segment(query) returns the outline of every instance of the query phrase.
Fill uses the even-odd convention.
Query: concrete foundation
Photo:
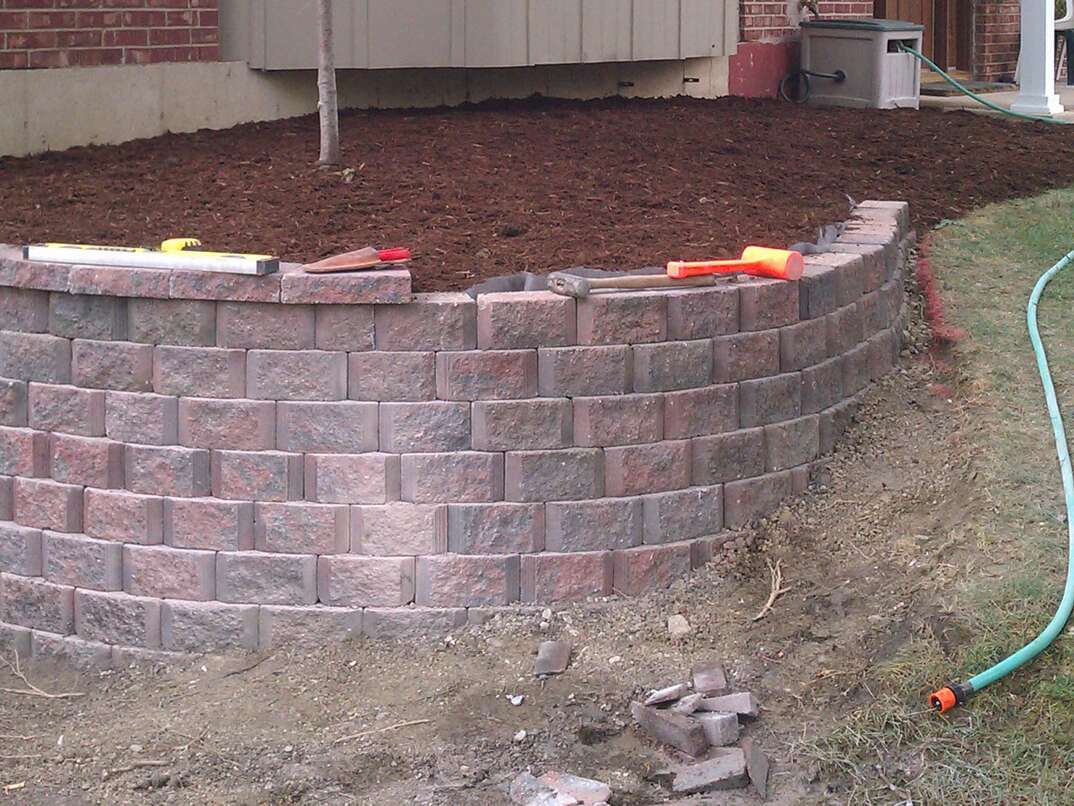
[[[312,71],[261,72],[249,69],[243,61],[61,69],[61,70],[0,70],[0,156],[18,156],[90,144],[113,144],[167,133],[226,128],[243,123],[306,115],[316,111],[316,82]],[[401,108],[451,105],[497,98],[522,98],[537,94],[553,97],[587,99],[620,95],[627,97],[665,97],[681,95],[712,98],[728,95],[728,57],[702,59],[490,69],[347,70],[339,72],[339,95],[342,108]]]

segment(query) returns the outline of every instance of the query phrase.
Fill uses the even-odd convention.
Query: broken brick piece
[[[723,747],[735,743],[739,736],[739,725],[737,715],[732,713],[712,712],[701,712],[694,716],[701,722],[710,745],[714,747]]]
[[[751,786],[762,800],[766,800],[770,766],[768,758],[752,739],[747,739],[742,742],[741,747],[746,759],[747,770]]]
[[[728,683],[726,673],[722,664],[711,661],[695,665],[692,671],[692,677],[693,687],[695,691],[707,697],[722,695],[728,692]]]
[[[688,684],[683,683],[650,692],[644,701],[643,705],[650,706],[662,704],[678,700],[690,692],[690,688]]]
[[[714,751],[715,755],[710,759],[701,763],[683,767],[675,771],[671,790],[676,794],[686,795],[719,790],[735,789],[745,787],[749,781],[747,772],[745,755],[740,748],[721,748]]]
[[[667,710],[659,710],[634,701],[631,705],[631,714],[642,730],[658,741],[672,746],[690,756],[697,757],[705,753],[709,746],[703,727],[700,722],[690,717]]]
[[[750,692],[738,692],[721,696],[705,698],[701,703],[699,710],[706,711],[724,712],[737,714],[739,719],[743,721],[749,721],[755,719],[759,716],[759,704]]]

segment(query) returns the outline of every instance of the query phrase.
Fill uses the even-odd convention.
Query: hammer
[[[681,288],[714,285],[720,276],[737,274],[786,280],[799,280],[805,267],[800,252],[763,247],[747,246],[740,259],[692,262],[678,261],[668,262],[665,275],[635,275],[601,278],[587,278],[563,272],[555,272],[548,276],[548,289],[561,295],[584,299],[595,289]]]

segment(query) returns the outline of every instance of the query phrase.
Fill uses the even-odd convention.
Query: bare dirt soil
[[[669,259],[732,256],[749,242],[778,246],[813,237],[818,226],[846,218],[848,198],[908,199],[917,225],[927,226],[995,201],[1074,184],[1074,132],[1063,127],[1014,122],[966,113],[818,109],[765,100],[616,100],[582,103],[542,100],[487,104],[452,110],[350,112],[342,120],[344,171],[316,171],[317,120],[311,117],[138,141],[118,146],[81,148],[24,159],[0,159],[0,242],[70,241],[152,245],[172,236],[199,236],[210,248],[272,253],[300,263],[366,245],[410,245],[419,257],[412,265],[416,291],[458,290],[490,277],[522,271],[541,272],[583,265],[619,270],[662,264]]]
[[[725,661],[737,688],[752,690],[762,702],[762,718],[745,729],[774,759],[770,804],[843,802],[847,791],[800,753],[802,742],[831,732],[851,708],[870,701],[868,674],[914,636],[929,633],[951,641],[936,606],[958,568],[963,516],[977,503],[970,482],[973,445],[963,438],[966,416],[936,390],[930,361],[910,347],[899,371],[870,391],[852,431],[820,471],[811,494],[729,542],[728,560],[652,596],[507,613],[448,637],[407,644],[362,642],[250,657],[200,660],[180,669],[77,674],[66,668],[32,666],[28,679],[48,692],[84,692],[82,697],[60,700],[4,694],[0,700],[0,786],[18,786],[9,793],[26,803],[325,804],[496,806],[509,802],[505,789],[519,770],[560,770],[602,779],[615,789],[615,805],[757,803],[753,794],[734,792],[673,801],[649,776],[679,758],[634,732],[628,704],[647,688],[679,682],[695,662],[715,657]],[[551,636],[572,640],[575,652],[568,671],[543,683],[531,676],[535,646]],[[765,619],[751,621],[769,595],[768,563],[781,560],[788,588]],[[685,638],[671,638],[665,622],[674,613],[684,614],[693,629]],[[12,675],[0,673],[0,687],[23,687]],[[525,695],[521,705],[511,705],[507,695]]]

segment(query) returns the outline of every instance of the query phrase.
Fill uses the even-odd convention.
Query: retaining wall
[[[0,252],[0,635],[25,655],[66,654],[81,662],[106,663],[159,653],[265,649],[291,641],[443,632],[516,602],[540,604],[663,587],[719,554],[727,535],[807,487],[810,465],[830,449],[853,415],[856,394],[895,365],[906,310],[902,293],[909,211],[903,203],[866,202],[829,253],[809,256],[801,282],[750,280],[705,289],[604,294],[579,302],[545,292],[413,295],[408,271],[306,277],[294,267],[264,278],[27,263],[10,250]]]

